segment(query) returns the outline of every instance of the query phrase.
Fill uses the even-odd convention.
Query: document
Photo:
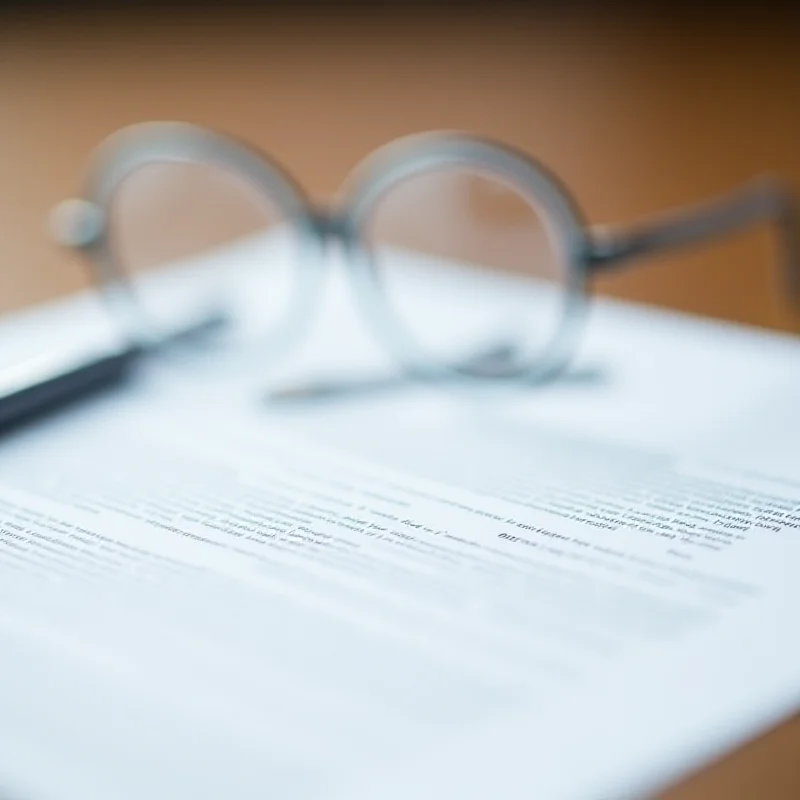
[[[800,474],[791,467],[789,422],[750,416],[784,384],[784,402],[797,389],[790,378],[800,347],[788,339],[600,302],[589,345],[563,384],[540,392],[409,388],[344,402],[276,405],[269,401],[271,388],[343,372],[352,381],[388,366],[343,325],[326,351],[313,344],[285,370],[264,371],[256,348],[169,356],[145,370],[132,386],[8,437],[0,443],[0,793],[13,798],[481,798],[585,798],[643,796],[793,713],[800,705],[800,645],[795,634],[800,590]],[[646,339],[654,365],[622,342]]]
[[[760,618],[789,634],[796,575],[784,565],[800,560],[800,488],[609,449],[587,466],[586,453],[564,452],[548,478],[518,475],[481,494],[332,455],[275,434],[252,437],[234,428],[197,441],[191,427],[115,411],[107,418],[72,427],[23,455],[4,458],[0,478],[0,635],[6,657],[0,703],[3,759],[13,775],[22,747],[97,782],[97,764],[110,773],[106,796],[323,796],[358,779],[376,780],[422,751],[447,753],[448,743],[491,726],[518,725],[524,711],[531,731],[581,689],[624,672],[647,699],[655,689],[637,670],[652,651],[683,671],[682,659],[702,637]],[[90,796],[91,786],[51,770],[51,796]],[[591,786],[574,785],[574,796],[591,796]],[[797,662],[797,646],[787,642],[785,656]],[[533,790],[541,776],[519,773]],[[660,697],[665,714],[679,697]],[[713,669],[728,674],[731,664],[719,659]]]

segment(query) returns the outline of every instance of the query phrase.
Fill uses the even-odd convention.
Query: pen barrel
[[[128,348],[110,354],[76,360],[68,360],[56,365],[31,362],[19,365],[0,375],[0,433],[16,425],[55,409],[60,409],[90,393],[114,386],[128,376],[141,353],[138,348]]]

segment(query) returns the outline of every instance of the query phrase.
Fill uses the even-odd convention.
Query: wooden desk
[[[800,185],[800,52],[795,21],[740,16],[720,27],[687,17],[576,14],[564,17],[504,12],[489,17],[381,16],[358,23],[355,17],[322,18],[203,16],[87,19],[66,17],[6,19],[0,25],[0,307],[28,304],[82,285],[82,271],[46,241],[45,222],[49,207],[78,188],[85,159],[98,140],[122,125],[150,118],[184,119],[221,128],[249,139],[278,156],[317,197],[331,195],[350,167],[372,148],[398,135],[429,128],[459,128],[491,135],[534,153],[567,181],[592,222],[622,221],[723,191],[764,170],[775,170]],[[777,304],[771,290],[772,241],[766,231],[755,231],[701,251],[664,257],[647,267],[607,277],[597,289],[621,297],[788,330],[797,329],[799,318]],[[800,797],[800,717],[664,794],[668,800]]]

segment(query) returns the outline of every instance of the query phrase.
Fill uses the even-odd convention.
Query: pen
[[[146,345],[133,343],[99,352],[50,351],[0,369],[0,434],[17,425],[82,399],[88,395],[117,386],[130,376],[141,359],[151,351],[176,343],[194,341],[217,329],[228,321],[227,314],[212,312],[201,316],[191,323],[168,332]]]
[[[6,432],[10,428],[78,400],[89,394],[118,384],[128,377],[144,351],[140,347],[132,345],[104,353],[90,355],[56,351],[36,356],[0,370],[0,433]]]

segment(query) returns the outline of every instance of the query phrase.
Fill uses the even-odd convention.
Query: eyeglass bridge
[[[323,242],[333,241],[341,243],[349,243],[357,237],[357,233],[348,214],[325,207],[318,207],[311,210],[308,215],[308,222],[314,234]]]

